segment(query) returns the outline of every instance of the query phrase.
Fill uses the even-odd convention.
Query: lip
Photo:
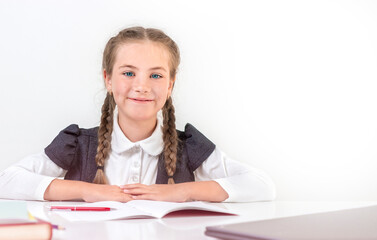
[[[129,97],[128,99],[134,102],[141,103],[146,103],[154,101],[152,99],[142,98],[133,98]]]

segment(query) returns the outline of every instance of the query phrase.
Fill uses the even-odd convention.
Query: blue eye
[[[131,77],[136,75],[132,72],[124,72],[123,74],[128,77]]]
[[[157,74],[153,74],[152,73],[151,78],[157,79],[163,77],[161,75]]]

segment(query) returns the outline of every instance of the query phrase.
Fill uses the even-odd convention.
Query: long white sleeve
[[[229,158],[223,152],[216,148],[212,154],[202,164],[194,173],[196,181],[200,181],[213,180],[219,183],[224,190],[228,193],[229,197],[223,202],[241,202],[264,201],[274,200],[275,196],[275,186],[273,182],[267,174],[260,170],[239,162]]]
[[[11,166],[0,173],[0,198],[30,200],[43,200],[44,193],[51,181],[59,177],[63,177],[67,171],[58,166],[52,161],[49,158],[44,152],[33,155],[31,155],[21,160],[17,163]]]

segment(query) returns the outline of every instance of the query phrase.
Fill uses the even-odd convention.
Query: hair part
[[[161,30],[152,28],[132,27],[123,30],[109,40],[103,52],[102,69],[110,76],[111,76],[119,47],[123,44],[139,41],[150,41],[161,44],[169,52],[170,56],[169,66],[170,70],[170,79],[175,79],[180,61],[180,53],[177,44]],[[111,148],[111,136],[113,129],[113,114],[116,104],[113,96],[109,93],[107,93],[102,109],[101,121],[98,132],[98,142],[97,153],[95,159],[97,166],[97,171],[93,182],[100,184],[107,184],[106,175],[105,177],[104,170],[105,162],[109,156]],[[164,152],[162,153],[164,157],[166,172],[169,178],[168,184],[174,184],[173,176],[176,170],[178,140],[175,123],[175,112],[171,97],[169,97],[162,108],[163,116],[163,130]]]

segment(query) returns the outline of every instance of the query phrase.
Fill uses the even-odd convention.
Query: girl
[[[0,173],[0,198],[35,200],[68,200],[81,199],[88,202],[111,200],[125,202],[136,199],[143,199],[180,202],[196,200],[220,202],[235,202],[272,200],[275,196],[274,184],[263,172],[236,162],[228,158],[209,140],[191,125],[187,124],[183,132],[176,130],[174,111],[171,96],[180,60],[179,50],[175,42],[161,31],[156,29],[135,27],[124,30],[110,39],[105,48],[103,56],[103,73],[107,94],[103,105],[100,127],[84,130],[75,125],[70,125],[61,132],[43,152],[26,158]]]

